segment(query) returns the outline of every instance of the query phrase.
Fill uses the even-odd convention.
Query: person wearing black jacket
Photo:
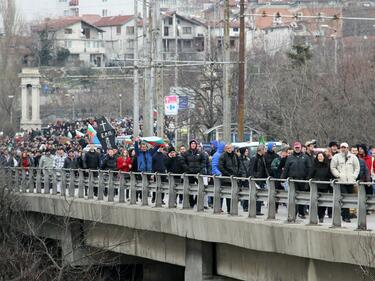
[[[251,165],[250,167],[251,162],[249,157],[249,152],[248,148],[244,147],[239,149],[240,154],[239,159],[239,163],[240,167],[239,170],[240,176],[246,178],[250,177],[251,171],[250,172]],[[244,211],[247,212],[248,210],[248,200],[242,200],[241,204],[242,206]],[[247,181],[242,181],[241,183],[241,187],[247,189],[248,191],[249,186],[249,182]]]
[[[279,158],[281,157],[276,153],[276,144],[272,142],[269,142],[267,146],[267,152],[265,153],[264,158],[265,161],[268,174],[269,175],[275,177],[273,174],[271,167],[271,165],[274,159]]]
[[[191,140],[189,144],[189,150],[183,154],[184,160],[184,171],[188,174],[204,174],[204,172],[206,165],[206,161],[204,155],[198,150],[198,146],[196,140]],[[191,208],[192,207],[196,204],[196,199],[193,195],[189,195],[189,200]],[[197,178],[195,177],[189,177],[189,182],[190,184],[197,183]]]
[[[83,168],[85,169],[94,170],[98,170],[100,166],[100,158],[99,154],[95,151],[95,146],[90,144],[89,151],[84,154],[83,159]]]
[[[264,157],[266,150],[264,145],[259,145],[257,148],[257,152],[255,156],[252,159],[252,170],[251,175],[256,178],[263,178],[261,179],[268,178],[268,175],[269,176]],[[263,215],[261,212],[261,202],[257,201],[256,204],[256,214],[259,215]],[[266,182],[264,181],[258,181],[257,184],[261,189],[265,188]]]
[[[218,166],[222,176],[233,176],[237,177],[240,176],[240,161],[238,158],[237,154],[234,152],[233,147],[231,144],[227,144],[224,151],[220,157],[219,160],[219,164]],[[230,198],[226,198],[227,212],[230,213],[230,206],[231,202]],[[229,181],[222,181],[222,186],[231,186],[231,182]]]
[[[323,152],[319,152],[314,160],[312,170],[310,177],[314,180],[321,181],[329,181],[334,177],[331,173],[329,160],[327,158],[324,154]],[[318,214],[319,222],[323,224],[325,212],[327,208],[328,207],[318,207]],[[318,192],[327,193],[329,192],[330,186],[329,184],[317,184],[318,190]]]
[[[158,151],[153,154],[152,157],[152,172],[155,173],[159,173],[164,174],[167,172],[166,163],[168,157],[165,152],[165,148],[161,146],[162,147],[159,147]],[[155,201],[156,194],[157,193],[153,192],[152,197],[152,203],[156,202]],[[168,181],[167,180],[165,176],[162,176],[161,179],[164,182]],[[162,201],[164,198],[164,193],[162,193]],[[161,202],[164,204],[164,201]]]
[[[73,150],[69,150],[68,155],[69,156],[65,158],[63,168],[66,169],[71,169],[76,170],[80,168],[77,159],[74,154],[74,152]]]
[[[117,170],[117,159],[114,154],[114,150],[112,149],[108,149],[107,154],[103,161],[101,168],[102,170],[106,170],[115,171]]]
[[[293,154],[288,157],[286,162],[282,176],[284,179],[288,178],[300,180],[306,180],[311,172],[311,162],[309,158],[302,152],[302,147],[301,143],[297,142],[294,145],[294,150]],[[308,186],[304,183],[295,183],[295,187],[297,191],[309,191]],[[298,214],[300,218],[305,219],[305,209],[304,205],[298,205]]]

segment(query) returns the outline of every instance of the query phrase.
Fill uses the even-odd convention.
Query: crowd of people
[[[77,169],[104,170],[128,172],[151,172],[180,174],[185,173],[189,175],[197,174],[205,175],[228,176],[247,178],[252,177],[263,179],[270,177],[284,179],[288,178],[302,180],[312,179],[323,181],[338,180],[344,193],[351,193],[356,192],[357,186],[352,183],[357,181],[368,182],[366,193],[373,194],[373,186],[369,183],[375,179],[375,147],[369,147],[364,144],[350,146],[346,143],[331,142],[326,149],[316,149],[314,141],[308,141],[303,146],[300,142],[296,142],[291,146],[285,143],[279,149],[275,143],[261,144],[257,147],[255,155],[251,155],[251,151],[247,147],[237,148],[230,144],[215,141],[211,143],[211,151],[205,151],[199,142],[191,139],[188,146],[182,145],[176,148],[168,144],[152,146],[144,142],[138,137],[134,138],[132,144],[124,145],[116,149],[111,148],[104,152],[78,133],[73,136],[74,132],[84,132],[85,122],[71,124],[63,123],[48,127],[44,133],[32,132],[20,138],[15,137],[11,138],[3,136],[0,140],[0,166],[7,167],[20,167],[26,170],[32,167],[38,167],[42,169]],[[318,207],[319,222],[323,221],[325,215],[331,216],[330,208]],[[328,184],[318,184],[319,192],[332,192],[332,187]],[[295,183],[296,190],[303,191],[309,191],[309,185],[304,183]],[[342,210],[343,221],[349,222],[352,215],[347,208]],[[305,218],[307,209],[301,204],[298,208],[298,214],[300,218]],[[274,184],[277,189],[288,189],[287,183],[279,181]],[[265,181],[257,181],[258,189],[267,188]],[[258,215],[262,215],[261,210],[262,204],[257,201],[256,210]],[[196,203],[196,198],[189,196],[189,203],[192,208]],[[230,188],[231,181],[223,179],[221,185]],[[241,203],[245,212],[248,208],[248,203],[246,199]],[[240,181],[241,188],[248,188],[248,181]],[[197,183],[197,177],[189,176],[189,183]],[[120,124],[116,130],[118,135],[124,132]],[[226,200],[227,211],[230,212],[230,199]],[[212,207],[212,198],[208,198],[207,207]],[[209,179],[205,177],[204,184],[207,185]],[[65,138],[70,134],[72,138]]]

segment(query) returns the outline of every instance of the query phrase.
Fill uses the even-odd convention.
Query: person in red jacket
[[[370,175],[374,174],[375,170],[375,168],[372,162],[372,157],[369,155],[368,154],[367,146],[364,144],[359,144],[361,145],[357,145],[358,151],[358,155],[360,159],[364,160],[364,162],[365,162],[369,172],[370,172]]]
[[[129,155],[128,151],[125,149],[124,149],[122,154],[117,160],[117,169],[122,172],[129,172],[132,168],[132,159]]]

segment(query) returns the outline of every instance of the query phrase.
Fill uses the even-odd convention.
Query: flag
[[[262,135],[259,137],[259,144],[261,144],[265,145],[266,143],[265,137]]]
[[[95,129],[91,126],[91,124],[88,125],[87,133],[89,136],[91,141],[94,137],[95,137],[97,133],[96,133]]]
[[[116,143],[116,132],[115,130],[105,117],[101,117],[95,120],[97,124],[97,136],[101,144],[104,151],[106,151],[111,148],[117,148]]]
[[[68,132],[68,133],[67,137],[71,139],[74,137],[72,135],[71,132]]]
[[[85,136],[86,135],[81,132],[77,130],[75,131],[76,135],[77,136],[81,137],[81,138]]]
[[[90,140],[91,144],[100,145],[101,145],[101,144],[96,134],[93,139]]]
[[[164,145],[164,141],[163,139],[159,137],[154,136],[152,137],[144,137],[140,139],[142,140],[140,141],[145,142],[153,146],[158,145]]]

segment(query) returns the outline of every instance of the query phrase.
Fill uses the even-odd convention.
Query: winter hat
[[[189,146],[191,146],[192,143],[198,144],[196,140],[194,139],[193,139],[189,142]]]
[[[337,146],[338,148],[338,143],[335,141],[331,141],[330,143],[329,141],[328,147]]]
[[[298,147],[301,148],[302,146],[300,142],[295,142],[293,146],[294,148]]]
[[[267,150],[268,152],[272,152],[272,148],[274,147],[275,143],[273,142],[271,142],[267,144]]]

